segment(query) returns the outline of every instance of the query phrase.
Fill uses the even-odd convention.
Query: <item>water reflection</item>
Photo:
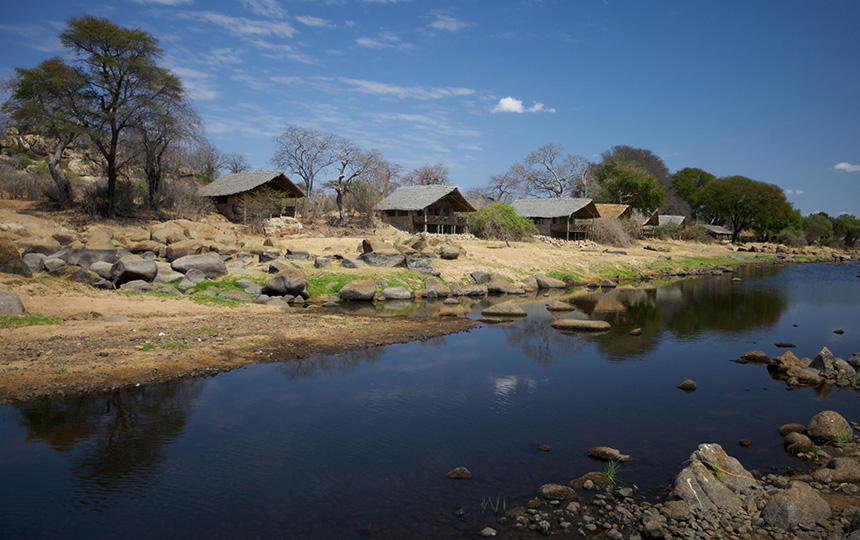
[[[99,508],[109,504],[121,492],[143,492],[155,481],[161,464],[166,458],[166,446],[182,434],[193,403],[206,385],[205,378],[137,388],[128,388],[107,394],[77,396],[56,400],[45,400],[13,405],[13,416],[19,425],[27,429],[27,440],[45,443],[55,450],[71,453],[70,471],[74,479],[74,487],[80,507]]]
[[[381,346],[350,351],[340,354],[328,356],[314,356],[281,362],[276,365],[276,369],[285,376],[287,380],[310,379],[318,378],[322,375],[328,375],[336,373],[346,374],[352,371],[363,363],[374,364],[384,356],[384,350]]]

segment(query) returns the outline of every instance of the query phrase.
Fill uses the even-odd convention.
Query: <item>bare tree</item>
[[[313,195],[315,179],[320,172],[338,161],[339,141],[335,135],[323,133],[314,129],[295,126],[288,126],[283,133],[276,138],[276,149],[271,160],[277,167],[287,170],[297,175],[304,182],[306,196],[310,199]]]
[[[495,174],[490,176],[486,186],[477,190],[475,192],[488,200],[509,203],[523,194],[523,187],[520,179],[510,170],[502,174]]]
[[[552,197],[587,196],[587,182],[590,162],[584,157],[572,154],[562,155],[562,147],[553,143],[549,143],[529,154],[522,164],[516,162],[507,173],[523,186],[527,193]]]
[[[352,191],[353,186],[356,181],[371,177],[376,171],[377,164],[381,159],[377,151],[373,150],[366,153],[351,141],[341,141],[338,153],[339,166],[337,179],[328,184],[335,191],[340,223],[345,222],[345,214],[344,210],[345,196]]]
[[[210,183],[218,177],[220,168],[223,168],[224,160],[224,156],[209,140],[204,137],[196,137],[184,150],[185,156],[185,160],[196,176],[205,183]]]
[[[426,164],[407,173],[403,180],[404,185],[430,185],[439,184],[446,185],[450,184],[449,173],[449,168],[440,163],[435,164]]]
[[[223,154],[223,167],[231,173],[237,173],[246,172],[251,170],[251,166],[245,156],[239,153],[234,152],[232,153]]]

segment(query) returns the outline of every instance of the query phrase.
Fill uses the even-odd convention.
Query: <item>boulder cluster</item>
[[[824,346],[814,358],[799,358],[789,350],[778,356],[771,357],[762,351],[752,351],[743,354],[736,362],[743,363],[766,364],[769,372],[773,378],[784,381],[788,387],[818,387],[822,386],[848,389],[852,388],[856,391],[860,391],[860,377],[857,372],[860,368],[860,353],[855,353],[847,360],[835,357],[829,349]]]

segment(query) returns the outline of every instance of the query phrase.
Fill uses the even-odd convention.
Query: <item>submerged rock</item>
[[[502,303],[491,306],[482,311],[482,316],[489,317],[487,316],[504,317],[524,317],[528,315],[521,307],[511,302],[502,302]]]
[[[447,478],[452,479],[471,479],[472,475],[470,471],[465,467],[456,467],[447,473]]]
[[[633,460],[630,455],[623,454],[618,450],[610,447],[600,446],[587,448],[587,452],[588,456],[597,459],[605,461],[612,461],[625,462]]]
[[[594,332],[607,331],[611,330],[611,324],[605,321],[566,318],[554,321],[551,326],[556,329],[566,331],[581,331]]]
[[[687,392],[695,391],[697,387],[695,382],[691,379],[687,379],[678,385],[678,388]]]

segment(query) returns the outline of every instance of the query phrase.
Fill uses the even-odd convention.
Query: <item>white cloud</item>
[[[365,37],[359,38],[355,41],[359,46],[376,49],[387,48],[395,48],[406,49],[411,48],[412,44],[405,43],[396,35],[390,32],[386,32],[379,34],[378,38],[371,38]]]
[[[534,102],[533,107],[525,108],[522,101],[509,96],[500,99],[496,106],[491,109],[492,113],[506,112],[519,114],[537,112],[545,112],[554,113],[557,111],[553,108],[546,108],[543,103]]]
[[[243,62],[239,52],[230,48],[223,48],[211,51],[209,54],[204,56],[207,63],[221,66],[231,64],[237,64]]]
[[[39,51],[49,53],[55,53],[63,50],[62,44],[58,37],[58,32],[40,25],[18,24],[0,24],[0,31],[23,38],[25,42],[24,44]]]
[[[255,40],[251,43],[260,48],[271,52],[271,54],[263,54],[264,57],[275,59],[286,58],[305,64],[316,64],[316,61],[311,57],[294,49],[294,48],[288,45],[279,45],[270,43],[264,40]]]
[[[189,97],[196,100],[205,101],[212,100],[219,96],[221,93],[214,89],[213,78],[211,74],[205,72],[184,67],[169,66],[170,71],[181,79],[183,86],[188,93]]]
[[[785,189],[784,192],[787,195],[802,195],[804,194],[804,190],[799,190]]]
[[[432,29],[438,31],[444,31],[457,32],[471,25],[471,24],[446,14],[438,12],[430,14],[437,19],[428,25]]]
[[[855,172],[860,171],[860,165],[851,164],[846,162],[842,162],[834,166],[834,169],[839,170],[846,172]]]
[[[299,16],[295,17],[297,21],[307,26],[316,27],[333,27],[334,25],[332,22],[325,19],[320,18],[311,16]]]
[[[340,78],[341,81],[352,86],[359,91],[370,94],[391,96],[402,99],[409,98],[425,100],[471,95],[476,92],[472,89],[457,87],[434,88],[420,87],[407,87],[397,86],[379,82],[356,79]]]
[[[253,12],[254,14],[265,17],[284,18],[287,13],[279,4],[276,0],[241,0],[242,5]]]
[[[265,21],[253,20],[242,17],[233,17],[209,11],[189,14],[195,18],[200,18],[214,24],[218,25],[231,32],[243,36],[277,36],[290,38],[295,34],[296,30],[289,23],[282,21]]]

